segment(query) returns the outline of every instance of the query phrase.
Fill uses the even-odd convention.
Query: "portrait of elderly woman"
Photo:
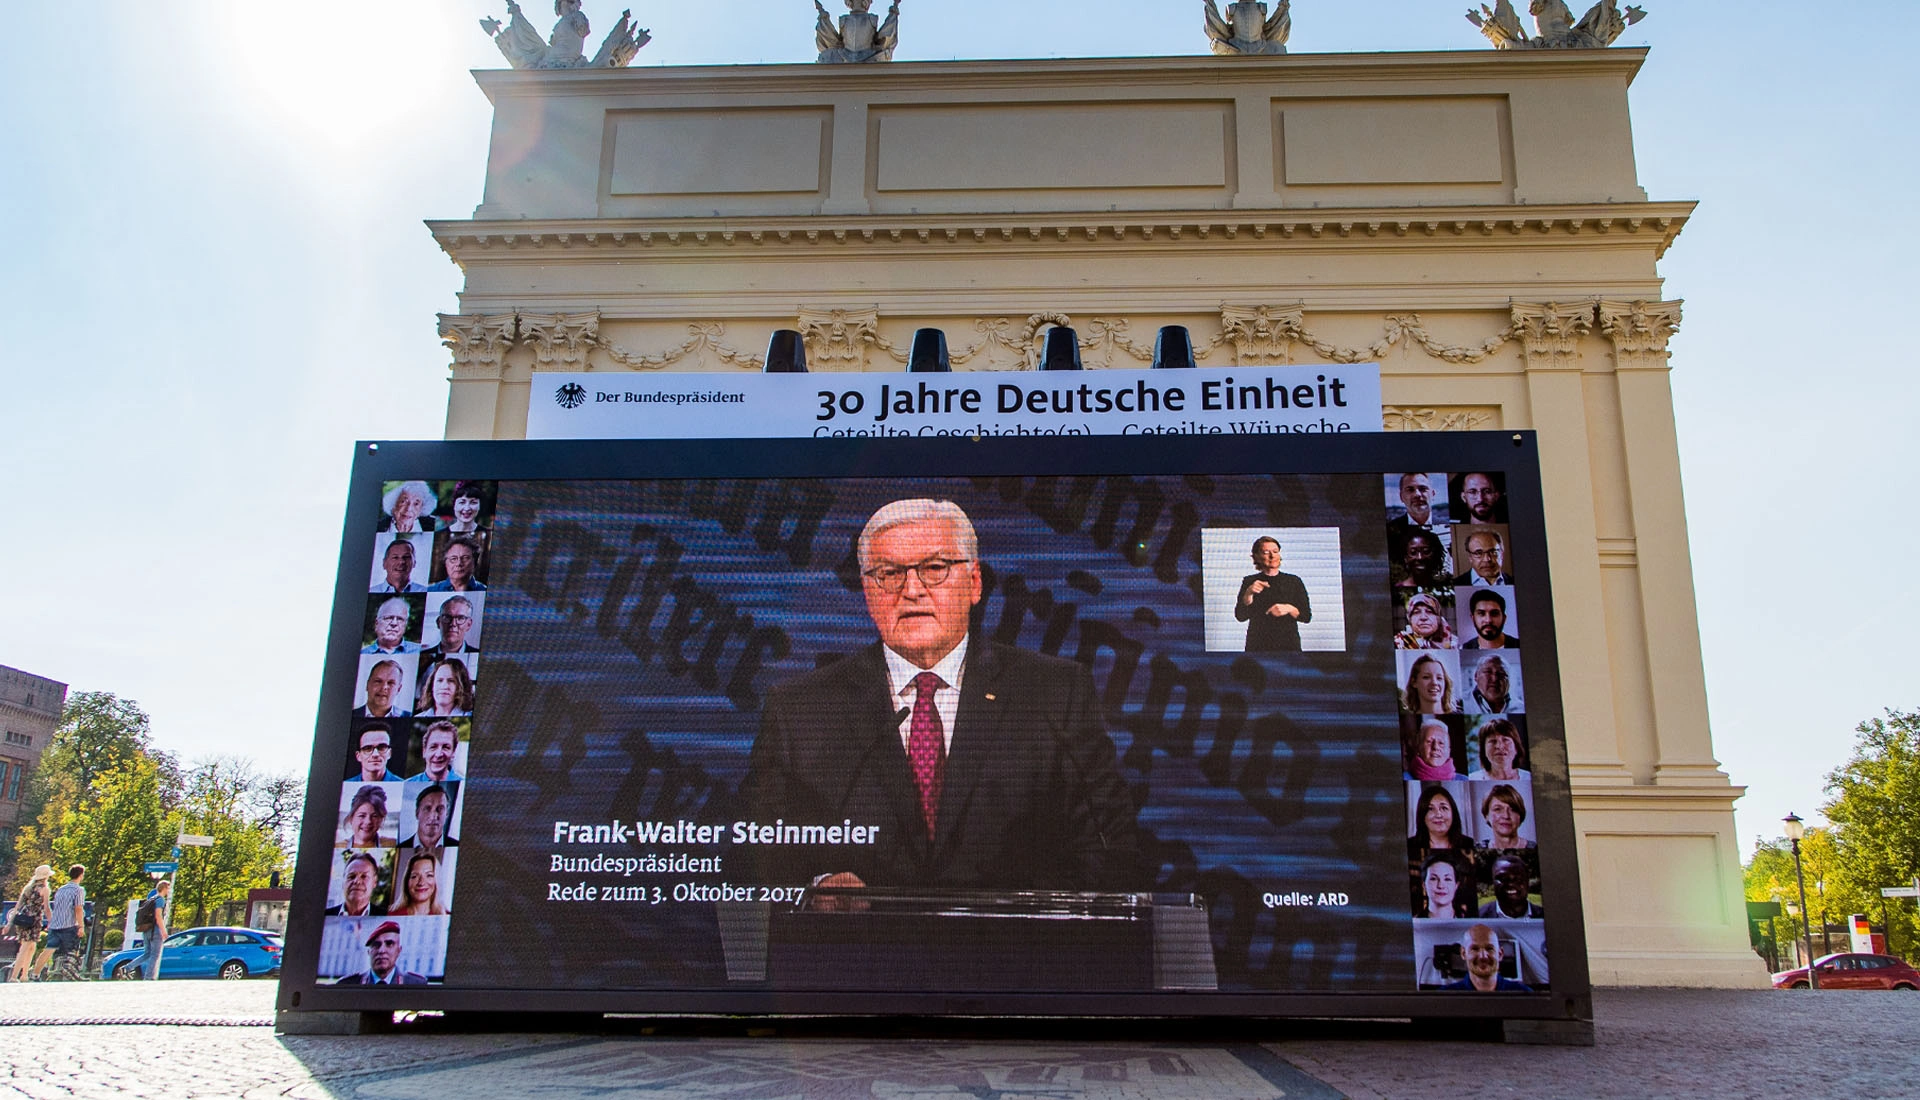
[[[1451,591],[1408,590],[1399,618],[1404,626],[1394,636],[1394,647],[1401,650],[1419,650],[1456,649],[1457,637],[1451,624],[1453,616],[1453,597]]]
[[[1475,877],[1471,858],[1460,853],[1442,851],[1431,854],[1423,861],[1417,874],[1413,913],[1416,919],[1459,919],[1474,916]]]
[[[1421,864],[1435,851],[1452,851],[1469,854],[1474,846],[1464,830],[1458,802],[1448,787],[1437,784],[1417,785],[1420,793],[1413,810],[1410,834],[1407,840],[1409,863]]]
[[[1475,789],[1487,791],[1480,801],[1480,814],[1485,827],[1477,847],[1489,850],[1528,850],[1537,848],[1536,842],[1519,835],[1528,815],[1523,787],[1530,789],[1530,785],[1522,784],[1497,783],[1487,787],[1476,785]]]
[[[1443,655],[1431,653],[1414,654],[1402,652],[1399,664],[1405,673],[1400,694],[1401,711],[1416,714],[1453,714],[1461,709],[1455,689],[1455,655],[1449,651]]]
[[[1477,743],[1477,753],[1480,766],[1466,777],[1471,780],[1528,781],[1530,777],[1525,739],[1519,727],[1520,719],[1499,715],[1480,719],[1471,731]]]
[[[397,835],[397,819],[393,821],[394,829],[389,829],[388,793],[384,786],[376,784],[349,785],[344,788],[350,792],[336,838],[335,847],[362,849],[395,846]]]
[[[1464,739],[1458,716],[1403,714],[1400,719],[1406,779],[1425,782],[1439,782],[1463,778],[1457,769]]]
[[[378,526],[379,530],[406,534],[435,530],[435,521],[432,514],[437,502],[433,491],[425,481],[412,480],[403,482],[388,482],[382,500],[383,513]]]
[[[421,677],[415,715],[424,718],[467,716],[472,713],[474,698],[473,684],[466,663],[458,658],[446,658],[434,663]]]

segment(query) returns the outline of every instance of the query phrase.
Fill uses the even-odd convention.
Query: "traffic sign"
[[[1884,897],[1920,897],[1920,888],[1911,886],[1903,887],[1887,887],[1879,889],[1880,895]]]
[[[177,845],[196,847],[211,847],[214,843],[214,838],[210,836],[182,833],[177,838]]]
[[[143,867],[144,872],[150,874],[167,874],[176,872],[178,868],[177,862],[167,861],[145,863]]]

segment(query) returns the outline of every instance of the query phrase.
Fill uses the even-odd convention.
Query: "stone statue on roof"
[[[1498,49],[1595,49],[1608,47],[1630,26],[1648,14],[1641,7],[1629,6],[1622,13],[1615,0],[1600,0],[1576,23],[1568,6],[1561,0],[1531,0],[1529,11],[1534,18],[1537,35],[1528,37],[1510,0],[1497,0],[1493,9],[1481,4],[1478,11],[1470,10],[1466,16]]]
[[[837,29],[828,10],[815,0],[818,17],[816,28],[819,63],[853,63],[890,61],[898,41],[899,0],[893,0],[884,22],[870,12],[871,0],[845,0],[850,13],[839,18]]]
[[[1213,53],[1220,55],[1250,54],[1255,55],[1274,55],[1287,53],[1285,46],[1291,30],[1290,0],[1276,0],[1272,14],[1268,15],[1268,5],[1254,0],[1235,0],[1229,3],[1224,16],[1213,0],[1204,0],[1206,31],[1211,40]]]
[[[584,54],[584,46],[591,29],[580,0],[555,0],[554,11],[559,18],[549,39],[543,39],[515,0],[507,0],[508,23],[487,17],[480,21],[483,31],[490,35],[513,69],[622,68],[650,39],[650,32],[633,26],[630,10],[623,11],[619,21],[590,61]]]

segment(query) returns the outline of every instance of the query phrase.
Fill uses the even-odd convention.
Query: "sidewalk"
[[[272,982],[42,983],[0,989],[0,1097],[289,1097],[298,1100],[378,1100],[432,1096],[550,1100],[647,1094],[665,1097],[924,1100],[968,1097],[992,1100],[1320,1100],[1415,1096],[1712,1097],[1911,1095],[1920,1060],[1910,1045],[1920,1021],[1920,994],[1828,992],[1617,990],[1597,992],[1595,1048],[1524,1047],[1430,1039],[1401,1024],[1276,1023],[1272,1042],[1117,1039],[892,1038],[818,1037],[819,1025],[758,1038],[720,1032],[643,1035],[633,1020],[600,1034],[462,1034],[439,1031],[335,1038],[274,1036],[270,1026]],[[174,1024],[86,1023],[164,1019]]]

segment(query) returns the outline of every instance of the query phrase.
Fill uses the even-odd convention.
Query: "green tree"
[[[1821,808],[1832,827],[1835,856],[1834,873],[1828,877],[1828,901],[1843,900],[1850,906],[1844,912],[1865,912],[1877,917],[1881,914],[1880,887],[1909,885],[1920,872],[1920,713],[1888,711],[1885,716],[1862,722],[1856,729],[1857,739],[1849,760],[1826,777],[1830,800]],[[1915,941],[1914,901],[1902,900],[1885,908],[1895,948],[1911,955],[1920,944]]]
[[[173,839],[159,796],[160,774],[156,761],[144,754],[135,754],[111,771],[95,774],[92,787],[95,797],[84,806],[74,805],[61,812],[51,844],[54,866],[61,868],[76,862],[88,867],[88,884],[101,909],[121,907],[130,897],[143,896],[150,888],[150,881],[141,868],[144,862],[166,858]]]
[[[271,819],[263,819],[256,811],[263,790],[272,788],[272,777],[263,780],[245,759],[225,758],[207,761],[188,772],[182,804],[167,820],[174,831],[212,837],[212,846],[182,848],[173,904],[183,916],[190,914],[192,924],[206,923],[209,913],[225,903],[243,901],[249,889],[267,886],[272,873],[286,868],[288,859]]]
[[[99,797],[94,788],[100,777],[151,751],[150,719],[135,702],[104,692],[79,692],[70,696],[52,738],[24,788],[19,820],[25,822],[16,835],[13,853],[15,860],[7,875],[15,892],[34,867],[42,863],[56,864],[55,842],[66,814],[89,805]],[[178,788],[178,765],[169,757],[156,761],[161,787]]]

